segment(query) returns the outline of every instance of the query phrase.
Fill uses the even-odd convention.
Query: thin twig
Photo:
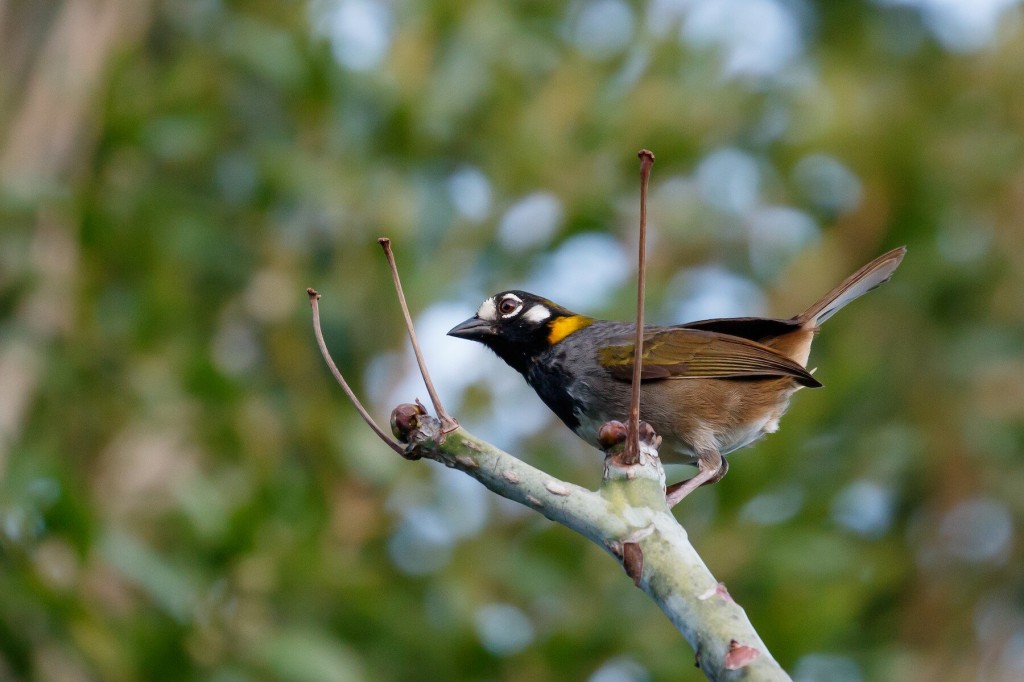
[[[346,381],[334,362],[326,346],[321,328],[318,303],[320,294],[311,288],[307,288],[312,310],[314,333],[323,358],[337,381],[362,418],[381,440],[398,453],[405,456],[405,448],[387,435],[375,422],[361,403]]]
[[[635,465],[639,460],[639,440],[640,394],[644,328],[644,311],[646,268],[646,234],[647,192],[651,168],[655,159],[654,155],[651,151],[644,149],[637,153],[641,161],[640,225],[639,232],[637,289],[637,314],[630,410],[628,422],[628,432],[623,461]]]
[[[425,363],[416,335],[401,283],[389,238],[381,237],[378,241],[385,253],[391,272],[394,285],[399,301],[413,349],[422,377],[442,427],[442,433],[448,433],[460,427],[458,422],[449,415],[443,406],[434,387]]]

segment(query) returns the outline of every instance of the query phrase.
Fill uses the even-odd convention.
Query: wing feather
[[[645,335],[641,376],[642,380],[701,378],[728,378],[788,376],[805,386],[816,387],[822,386],[803,366],[772,349],[749,339],[708,331],[675,327],[652,330]],[[614,343],[599,351],[599,361],[615,378],[628,381],[632,378],[634,344],[622,338],[623,343]]]

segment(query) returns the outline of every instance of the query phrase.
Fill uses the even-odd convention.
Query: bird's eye
[[[522,304],[516,299],[509,297],[501,300],[499,304],[499,312],[503,315],[509,315],[515,312]]]

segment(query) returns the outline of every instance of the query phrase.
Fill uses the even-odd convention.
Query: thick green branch
[[[409,455],[432,459],[471,475],[495,493],[529,507],[587,537],[617,558],[638,586],[654,600],[694,648],[697,663],[710,680],[789,680],[755,631],[742,608],[733,601],[723,586],[715,580],[665,503],[664,474],[656,448],[657,439],[649,429],[641,445],[639,464],[629,465],[621,462],[625,428],[606,453],[604,479],[596,492],[557,479],[459,428],[442,436],[438,421],[412,406],[401,406],[406,411],[395,433],[409,445]]]

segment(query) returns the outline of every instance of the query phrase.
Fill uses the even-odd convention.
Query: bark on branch
[[[619,422],[610,422],[601,433],[606,450],[604,476],[599,490],[592,491],[555,478],[461,429],[442,435],[440,423],[418,405],[399,405],[391,421],[396,438],[407,445],[407,458],[428,458],[466,473],[497,494],[531,508],[590,539],[615,557],[640,588],[656,602],[696,651],[696,663],[710,680],[790,680],[769,652],[742,609],[712,575],[665,503],[665,474],[657,452],[658,439],[648,425],[642,423],[639,462],[630,466],[622,460],[627,428]]]

